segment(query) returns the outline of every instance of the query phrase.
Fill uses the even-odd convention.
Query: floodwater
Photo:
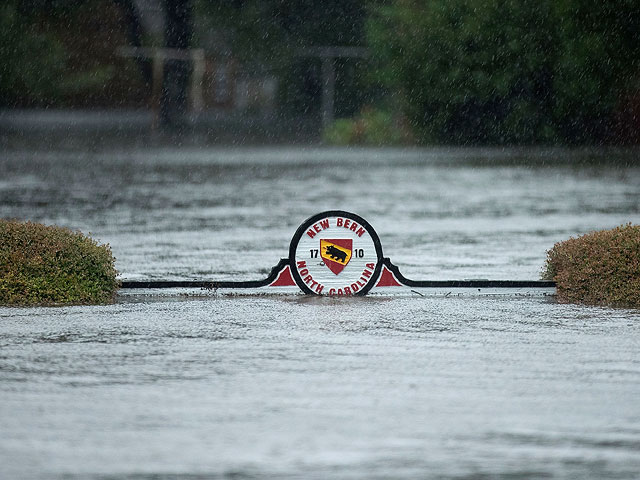
[[[97,478],[101,479],[228,478],[403,478],[564,478],[631,479],[640,477],[640,311],[564,305],[543,297],[396,297],[326,298],[286,296],[120,297],[115,305],[54,308],[0,308],[0,478]],[[640,221],[640,151],[599,151],[470,149],[386,150],[303,148],[160,148],[52,151],[13,150],[0,154],[0,215],[74,227],[112,246],[123,279],[261,279],[288,251],[289,242],[297,226],[312,214],[331,209],[351,210],[369,221],[381,238],[384,253],[412,279],[539,279],[546,252],[555,242],[592,230]]]

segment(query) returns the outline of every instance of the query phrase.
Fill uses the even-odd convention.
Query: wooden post
[[[196,114],[200,113],[203,109],[204,105],[202,86],[205,72],[205,55],[203,49],[194,49],[190,51],[192,64],[193,65],[191,77],[190,102],[191,111]]]
[[[164,39],[166,48],[180,51],[186,54],[184,58],[166,58],[162,91],[160,115],[161,126],[169,128],[174,132],[179,132],[185,125],[185,115],[188,109],[189,97],[190,76],[192,67],[190,60],[189,49],[193,34],[193,0],[164,0],[165,26]]]
[[[158,128],[160,121],[162,91],[164,68],[164,53],[163,49],[154,49],[152,56],[152,94],[151,99],[153,115],[152,128],[154,130]]]
[[[334,117],[335,80],[335,70],[334,57],[328,56],[322,57],[322,124],[324,129],[328,128],[333,123]]]
[[[329,46],[327,47],[312,47],[304,48],[299,51],[298,55],[302,57],[310,57],[319,58],[322,62],[322,125],[325,129],[333,123],[335,114],[334,110],[335,98],[335,58],[364,58],[368,57],[369,53],[367,49],[362,47],[351,47]]]
[[[152,77],[151,108],[153,112],[152,128],[156,129],[162,124],[163,100],[167,101],[166,95],[165,74],[167,60],[187,64],[192,72],[188,90],[188,108],[195,113],[200,113],[204,108],[204,101],[202,87],[206,66],[206,57],[203,49],[183,49],[148,47],[118,47],[118,54],[125,57],[140,59],[152,59]]]

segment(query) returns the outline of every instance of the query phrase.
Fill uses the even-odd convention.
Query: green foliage
[[[0,305],[35,305],[84,304],[107,303],[113,301],[119,285],[114,264],[115,260],[108,245],[99,245],[93,240],[79,232],[74,232],[68,229],[54,226],[47,226],[37,223],[0,220]]]
[[[435,0],[428,2],[413,0],[398,0],[373,7],[367,28],[368,38],[374,53],[377,82],[400,92],[404,100],[403,107],[422,141],[452,143],[516,143],[593,142],[606,139],[610,135],[614,111],[622,96],[631,88],[640,68],[640,14],[634,1],[599,2],[595,0]]]
[[[37,30],[35,24],[25,15],[21,13],[15,5],[8,3],[0,7],[0,104],[7,104],[26,95],[37,101],[54,96],[58,94],[58,86],[64,71],[65,50],[55,36]]]
[[[628,224],[611,230],[599,231],[558,243],[548,252],[543,278],[556,281],[558,297],[561,301],[600,305],[640,307],[640,226]]]
[[[411,143],[412,137],[406,123],[385,111],[369,108],[365,108],[359,115],[352,119],[337,119],[324,133],[324,139],[328,144],[343,145],[361,144],[378,146],[385,145],[398,145]]]
[[[108,29],[114,24],[107,23],[104,17],[112,18],[119,8],[111,0],[7,0],[0,7],[0,106],[50,106],[60,104],[83,104],[84,99],[108,95],[105,91],[118,77],[112,56],[118,43],[110,44],[111,38],[118,39],[117,32]],[[92,21],[101,26],[97,30]]]
[[[555,13],[560,47],[556,59],[554,73],[554,93],[556,97],[554,113],[560,135],[574,142],[588,143],[591,139],[606,139],[615,133],[615,110],[620,109],[625,96],[640,89],[640,9],[637,0],[617,0],[606,2],[595,0],[563,0],[556,4]]]

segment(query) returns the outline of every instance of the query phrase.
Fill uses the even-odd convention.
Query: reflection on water
[[[0,308],[0,478],[444,478],[638,478],[640,438],[640,314],[636,311],[561,305],[544,298],[326,298],[288,297],[126,298],[111,306],[15,309]],[[381,236],[384,252],[411,278],[537,279],[547,250],[556,241],[591,230],[640,220],[640,167],[634,166],[634,152],[593,152],[473,150],[348,150],[294,149],[151,150],[124,152],[7,152],[0,157],[0,217],[18,217],[79,228],[112,245],[124,278],[257,278],[288,253],[288,242],[300,222],[318,211],[336,208],[351,210],[368,219]]]

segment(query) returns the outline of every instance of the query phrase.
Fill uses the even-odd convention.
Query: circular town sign
[[[291,271],[294,281],[305,293],[335,296],[365,295],[373,286],[381,273],[383,255],[379,237],[369,223],[358,215],[344,211],[335,210],[320,213],[309,218],[296,231],[291,242],[289,255]]]
[[[472,279],[468,280],[413,280],[405,277],[389,258],[383,258],[379,237],[368,222],[356,214],[339,210],[321,212],[309,218],[296,230],[290,245],[289,258],[282,258],[266,278],[251,280],[187,280],[123,281],[122,288],[133,289],[178,288],[196,288],[212,290],[228,290],[232,292],[243,289],[280,288],[298,287],[306,294],[333,296],[345,296],[364,295],[374,288],[380,293],[387,292],[386,287],[410,289],[412,293],[423,296],[417,288],[447,297],[454,292],[458,295],[468,292],[492,295],[503,292],[521,295],[555,295],[557,285],[552,281],[502,280]]]

